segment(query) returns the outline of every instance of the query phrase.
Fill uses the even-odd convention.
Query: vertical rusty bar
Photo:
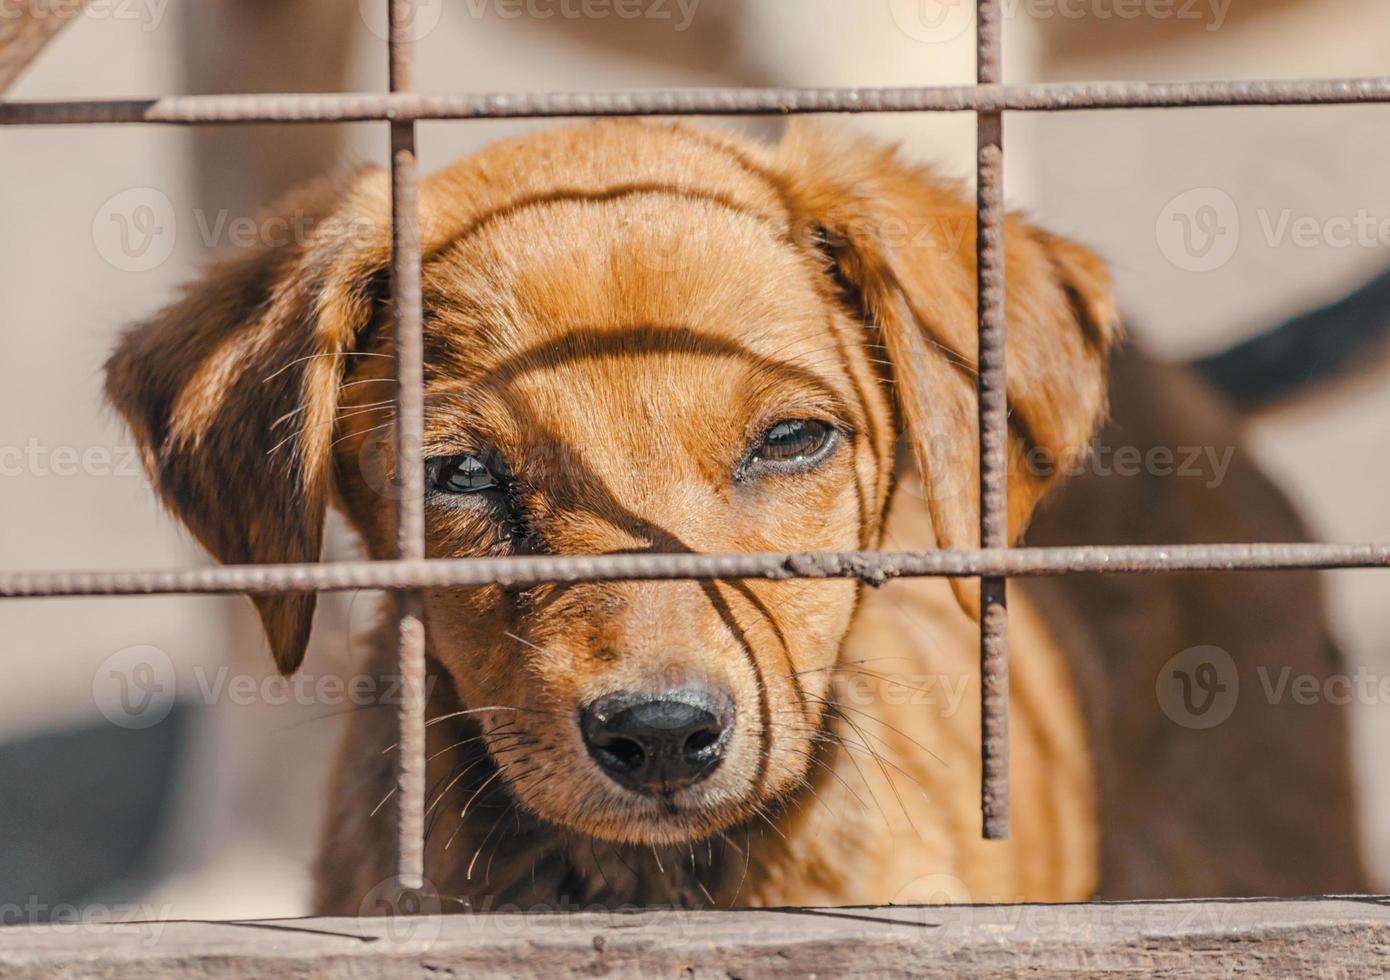
[[[1003,119],[998,110],[977,113],[977,241],[979,466],[980,490],[980,543],[983,548],[1008,547],[1007,466],[1007,405],[1005,371],[1004,206],[1003,201]],[[1008,674],[1006,579],[999,577],[981,578],[980,611],[982,834],[987,840],[1009,837]],[[1001,82],[1002,55],[1000,0],[977,0],[977,82],[982,85]]]
[[[424,558],[423,471],[423,364],[421,250],[417,199],[418,183],[415,124],[408,122],[391,122],[392,254],[391,280],[396,381],[396,420],[397,554],[403,560]],[[398,753],[398,883],[402,889],[416,890],[424,884],[425,712],[425,643],[421,593],[417,591],[397,591],[398,663],[401,672]],[[404,92],[412,88],[412,74],[414,0],[390,0],[390,91]]]

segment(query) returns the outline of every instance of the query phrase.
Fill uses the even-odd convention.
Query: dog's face
[[[427,545],[431,557],[684,552],[847,550],[876,547],[893,483],[897,437],[908,434],[942,546],[974,545],[973,212],[953,193],[868,147],[798,130],[773,152],[684,128],[622,123],[559,130],[495,148],[434,178],[422,188],[426,350],[425,428]],[[837,654],[852,621],[859,585],[836,581],[626,582],[436,590],[425,596],[429,651],[451,674],[513,796],[542,818],[592,836],[641,844],[699,839],[759,812],[801,786],[813,761]],[[110,395],[138,433],[163,496],[218,556],[228,561],[315,560],[326,501],[335,496],[377,558],[391,557],[394,532],[391,340],[381,294],[390,241],[381,174],[365,174],[342,196],[319,189],[298,203],[317,219],[308,241],[241,257],[124,343],[110,364]],[[1104,402],[1103,358],[1114,335],[1108,285],[1097,261],[1073,245],[1013,223],[1008,236],[1012,423],[1011,522],[1018,529],[1059,466],[1081,452]],[[312,597],[257,599],[282,670],[295,668],[306,644]]]
[[[858,326],[825,299],[821,270],[771,225],[739,210],[660,192],[601,203],[578,201],[520,210],[452,243],[433,258],[426,276],[432,370],[426,396],[427,512],[430,556],[853,549],[872,539],[883,497],[891,420]],[[834,657],[853,610],[856,588],[844,580],[827,583],[616,582],[514,590],[437,591],[426,597],[431,650],[452,672],[466,705],[512,705],[483,722],[518,797],[536,812],[602,837],[641,841],[700,836],[744,814],[749,801],[786,791],[810,748]],[[366,412],[348,428],[362,432],[385,419]],[[346,437],[348,459],[375,451]],[[362,402],[390,388],[362,384]],[[382,508],[367,496],[362,509],[377,515]]]

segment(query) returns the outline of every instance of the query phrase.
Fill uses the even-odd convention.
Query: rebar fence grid
[[[1001,0],[977,0],[977,84],[972,86],[718,89],[423,95],[411,92],[414,0],[389,0],[390,93],[184,96],[143,99],[0,101],[0,125],[329,123],[374,121],[390,123],[392,226],[391,290],[397,386],[397,560],[242,566],[181,570],[0,572],[0,598],[236,593],[254,594],[379,589],[395,592],[398,652],[404,695],[400,706],[398,884],[406,892],[423,886],[425,650],[421,589],[601,580],[855,578],[875,586],[895,577],[934,576],[980,578],[982,834],[989,839],[1008,836],[1008,681],[1006,583],[1010,577],[1074,574],[1162,573],[1390,567],[1390,544],[1263,544],[1008,548],[1007,531],[1003,161],[1003,113],[1125,109],[1390,104],[1390,77],[1182,82],[1106,82],[1002,84]],[[631,116],[728,116],[821,113],[894,113],[971,111],[977,115],[977,247],[980,548],[926,552],[660,554],[425,560],[421,438],[423,426],[423,344],[416,123],[433,120]]]

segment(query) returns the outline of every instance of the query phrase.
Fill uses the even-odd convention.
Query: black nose
[[[728,694],[711,686],[701,685],[669,690],[658,694],[621,692],[598,699],[581,711],[581,731],[592,758],[611,778],[627,788],[654,793],[671,791],[693,784],[710,775],[720,765],[734,716],[734,707]]]

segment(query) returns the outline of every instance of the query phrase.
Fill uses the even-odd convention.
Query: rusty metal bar
[[[979,544],[984,549],[1003,549],[1009,546],[1007,490],[1008,416],[1005,369],[1005,291],[1004,272],[1003,121],[1000,111],[986,111],[977,115],[977,180],[976,237],[978,338]],[[1007,839],[1009,830],[1007,579],[993,576],[980,579],[981,814],[984,839]],[[1001,82],[1002,60],[1001,12],[998,0],[977,0],[977,81],[982,86]]]
[[[312,123],[384,120],[396,122],[480,118],[543,118],[609,116],[732,115],[830,113],[1060,111],[1241,106],[1279,106],[1390,103],[1390,76],[1275,81],[1141,82],[1104,82],[876,88],[777,89],[677,89],[602,92],[498,93],[467,95],[371,94],[346,93],[182,96],[150,99],[34,101],[0,101],[0,125]]]
[[[1390,544],[1235,544],[1059,547],[902,552],[886,551],[699,554],[629,554],[590,556],[445,559],[222,566],[197,569],[68,571],[21,571],[0,573],[0,599],[167,594],[256,594],[334,591],[471,587],[490,584],[513,586],[597,580],[718,580],[855,578],[876,585],[897,577],[1029,577],[1075,574],[1149,574],[1390,568]]]
[[[392,255],[391,285],[396,383],[395,479],[398,559],[417,563],[425,558],[424,492],[422,451],[423,435],[423,339],[421,251],[418,205],[418,174],[415,125],[411,120],[391,123]],[[402,890],[416,891],[424,886],[426,727],[426,667],[422,593],[402,590],[395,594],[397,621],[397,651],[403,693],[398,713],[398,884]],[[389,74],[392,93],[412,88],[414,0],[389,0]]]

